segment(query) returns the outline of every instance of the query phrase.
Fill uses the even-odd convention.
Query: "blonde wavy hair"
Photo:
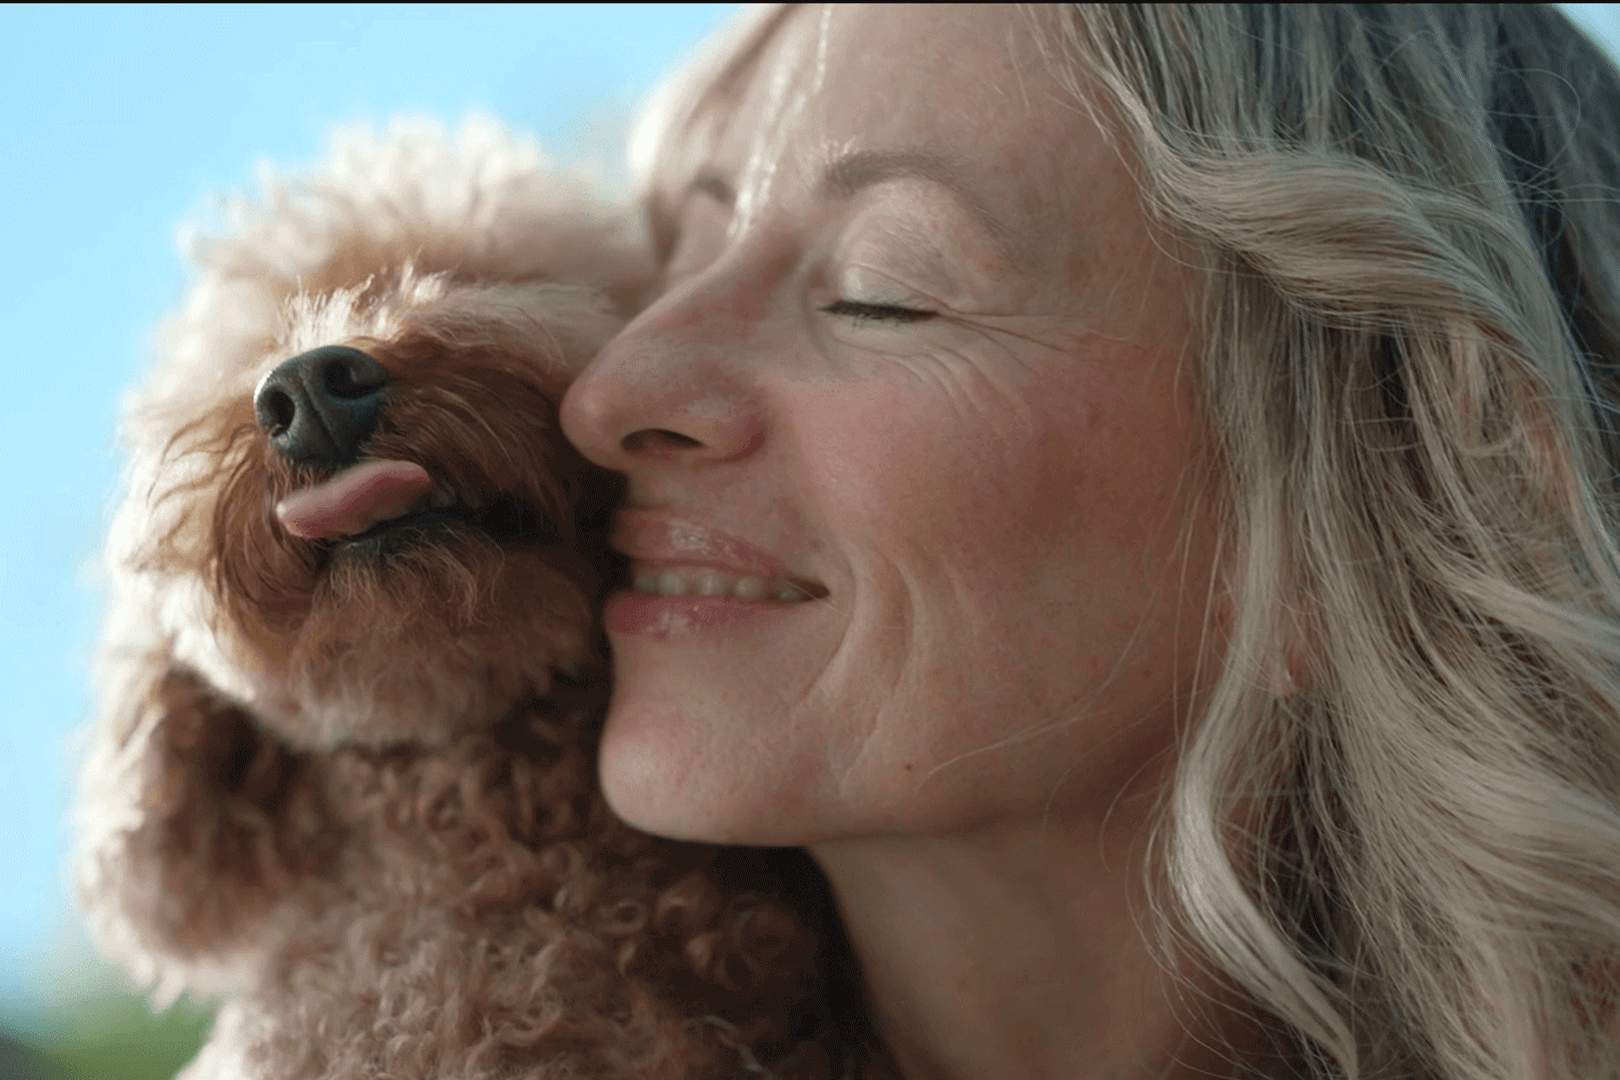
[[[1176,5],[1032,6],[1025,11],[1057,74],[1129,162],[1150,215],[1194,262],[1202,290],[1201,408],[1215,444],[1208,487],[1224,528],[1231,597],[1227,653],[1204,712],[1187,729],[1146,872],[1169,882],[1155,899],[1155,942],[1172,971],[1203,965],[1241,988],[1280,1039],[1266,1074],[1356,1080],[1617,1080],[1620,1076],[1620,197],[1620,71],[1555,7],[1520,5]],[[667,180],[698,162],[783,10],[758,9],[738,21],[655,99],[633,145],[660,248],[668,249]]]

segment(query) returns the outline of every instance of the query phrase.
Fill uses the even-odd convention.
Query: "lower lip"
[[[721,597],[691,595],[661,596],[621,588],[610,594],[604,608],[604,623],[609,632],[649,637],[657,639],[723,628],[784,613],[806,605],[802,603],[750,602]]]

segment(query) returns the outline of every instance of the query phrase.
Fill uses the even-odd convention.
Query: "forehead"
[[[820,142],[821,156],[849,148],[865,149],[878,142],[988,148],[998,127],[1035,120],[1044,110],[1027,108],[1018,87],[1021,66],[1040,67],[1014,9],[992,5],[825,5],[803,5],[788,15],[767,46],[738,103],[733,130]]]
[[[951,164],[983,209],[997,216],[1009,237],[1050,248],[1088,247],[1088,222],[1101,223],[1134,206],[1134,186],[1110,147],[1054,76],[1039,48],[1031,17],[1012,5],[805,5],[785,17],[734,97],[734,107],[707,165],[736,190],[739,215],[745,220],[768,204],[815,194],[840,160],[865,153],[906,153]]]

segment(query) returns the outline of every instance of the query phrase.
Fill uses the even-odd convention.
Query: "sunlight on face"
[[[1200,454],[1183,367],[1193,356],[1190,275],[1152,239],[1126,167],[1047,72],[1015,8],[828,7],[794,12],[769,44],[712,156],[687,191],[673,193],[678,232],[665,293],[593,362],[565,399],[564,429],[589,457],[630,479],[618,541],[645,574],[747,571],[815,594],[803,604],[616,594],[608,611],[618,682],[601,754],[607,797],[631,823],[660,834],[724,842],[792,845],[880,832],[958,831],[1017,818],[1101,814],[1123,783],[1167,747],[1193,688],[1213,533],[1191,505],[1198,488],[1184,473]]]

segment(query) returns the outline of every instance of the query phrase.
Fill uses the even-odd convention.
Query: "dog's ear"
[[[103,820],[80,823],[89,845],[80,858],[80,894],[105,949],[143,983],[158,983],[163,998],[185,988],[209,994],[239,984],[243,966],[272,924],[271,915],[323,877],[340,843],[321,802],[315,758],[292,750],[264,731],[246,711],[220,694],[193,671],[156,656],[143,666],[145,677],[124,682],[136,699],[112,708],[96,727],[81,782],[80,810]]]

